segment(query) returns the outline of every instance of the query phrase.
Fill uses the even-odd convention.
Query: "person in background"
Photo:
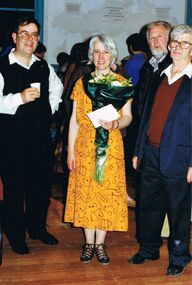
[[[90,73],[92,69],[92,65],[88,65],[88,54],[89,42],[90,38],[82,42],[76,43],[72,46],[70,53],[70,56],[72,60],[72,64],[71,64],[67,73],[67,77],[70,72],[70,80],[68,80],[65,93],[65,97],[68,101],[70,105],[70,107],[68,113],[69,117],[71,116],[72,110],[72,101],[70,98],[71,94],[76,82],[78,79],[86,74]]]
[[[135,85],[136,85],[139,79],[139,72],[141,68],[145,62],[147,58],[146,59],[147,45],[146,38],[142,35],[138,33],[133,33],[135,34],[131,34],[126,40],[127,47],[130,55],[129,59],[125,62],[124,67],[127,72],[132,79],[132,83]]]
[[[38,58],[43,59],[44,59],[45,55],[45,54],[47,50],[46,46],[40,42],[39,41],[36,49],[34,53]]]
[[[69,54],[64,52],[60,52],[57,56],[56,58],[58,65],[57,74],[60,79],[62,83],[64,88],[62,96],[62,103],[60,104],[58,113],[56,118],[57,132],[57,141],[61,139],[61,135],[64,130],[65,134],[64,139],[67,140],[68,127],[66,126],[69,124],[66,124],[69,119],[71,110],[71,102],[66,97],[66,92],[69,80],[70,80],[71,75],[75,68],[75,64],[73,62],[72,58]]]
[[[53,157],[50,138],[50,124],[51,116],[58,108],[61,98],[63,87],[59,79],[53,69],[45,60],[41,60],[34,55],[39,39],[40,26],[38,22],[33,18],[24,17],[19,19],[12,34],[13,40],[16,46],[9,54],[0,58],[0,131],[1,135],[0,146],[1,176],[3,184],[4,201],[3,202],[3,228],[13,250],[19,254],[29,254],[29,249],[26,243],[26,229],[31,239],[38,239],[46,244],[53,245],[58,243],[57,239],[47,231],[46,227],[47,211],[50,203],[50,199],[52,184]],[[38,87],[31,87],[34,82]]]
[[[105,240],[107,231],[127,231],[128,227],[128,213],[126,191],[125,167],[122,136],[120,130],[130,124],[132,118],[131,113],[131,101],[127,97],[134,87],[130,87],[130,82],[121,76],[111,71],[111,64],[115,63],[117,56],[117,50],[114,42],[109,35],[99,35],[94,37],[90,40],[89,47],[89,60],[94,66],[94,70],[77,81],[73,90],[71,98],[73,99],[73,110],[69,125],[68,156],[67,161],[70,172],[64,221],[72,224],[76,227],[82,227],[85,235],[85,243],[83,247],[82,254],[80,258],[81,262],[86,263],[91,261],[95,253],[99,263],[106,266],[109,262],[109,258],[106,251]],[[111,86],[107,87],[106,84],[112,84],[113,81],[121,85],[125,82],[129,85],[124,89],[125,97],[122,101],[124,105],[120,107],[119,113],[121,117],[117,120],[99,120],[100,126],[96,130],[86,114],[93,110],[101,107],[103,101],[108,100],[108,103],[115,101],[118,103],[122,100],[117,99],[117,90]],[[103,88],[105,89],[105,98],[101,97]],[[123,96],[123,92],[121,88],[119,96]],[[101,135],[101,140],[98,139],[98,135]],[[105,82],[104,85],[100,82]]]
[[[56,59],[59,66],[57,72],[57,74],[63,84],[64,87],[64,91],[67,87],[67,84],[70,77],[69,75],[68,77],[68,72],[69,68],[72,63],[72,58],[69,54],[64,52],[60,52],[57,56],[57,58]],[[71,74],[73,72],[70,72],[70,76]]]
[[[63,221],[64,210],[66,201],[66,195],[68,182],[69,170],[67,166],[67,145],[68,137],[69,121],[71,113],[71,109],[72,101],[66,97],[68,84],[70,80],[72,74],[75,69],[76,65],[72,58],[69,54],[64,52],[60,52],[57,56],[56,60],[59,65],[57,72],[58,77],[59,77],[62,83],[64,88],[62,96],[62,103],[60,104],[59,109],[55,117],[56,133],[56,138],[55,142],[54,155],[55,159],[54,166],[55,176],[58,177],[60,176],[62,179],[62,200],[63,204],[62,217],[62,223]]]
[[[58,158],[62,167],[63,175],[62,183],[63,187],[63,195],[62,199],[63,203],[63,215],[62,219],[64,223],[64,216],[66,201],[69,173],[69,169],[67,163],[67,148],[68,142],[69,122],[71,115],[73,102],[70,98],[72,91],[77,80],[84,75],[90,72],[91,67],[87,65],[88,59],[88,39],[86,41],[74,44],[71,49],[68,59],[65,55],[65,59],[70,60],[70,62],[65,73],[65,77],[63,81],[64,88],[63,97],[63,102],[64,103],[60,104],[59,113],[61,121],[60,130],[58,140],[58,148],[60,145],[60,151]],[[62,58],[64,58],[63,55],[62,53]]]
[[[169,262],[166,275],[173,276],[179,275],[183,272],[184,268],[191,260],[191,256],[189,250],[191,224],[190,226],[191,210],[192,157],[192,122],[191,118],[192,114],[192,65],[191,61],[192,51],[192,27],[185,25],[179,25],[174,27],[170,34],[170,41],[168,47],[172,59],[172,63],[158,75],[153,78],[153,82],[148,91],[146,104],[142,116],[133,161],[133,168],[141,170],[141,174],[139,220],[138,220],[140,232],[139,237],[139,242],[140,248],[137,254],[130,258],[129,262],[133,264],[141,264],[145,262],[160,259],[159,250],[163,243],[161,236],[161,231],[166,214],[167,214],[169,223],[170,233],[168,240]]]
[[[129,36],[126,40],[127,48],[130,55],[128,59],[124,63],[124,67],[127,72],[131,78],[133,85],[135,85],[138,83],[140,71],[143,65],[147,59],[148,44],[145,36],[139,33],[134,33]],[[126,130],[126,135],[124,139],[125,150],[126,164],[126,170],[129,175],[135,178],[135,172],[132,166],[132,159],[135,145],[138,128],[139,120],[137,109],[137,100],[133,100],[132,107],[132,121],[130,125]],[[128,199],[130,206],[135,207],[135,201],[131,198]]]
[[[0,52],[0,57],[1,57],[7,54],[12,50],[13,46],[14,45],[10,45],[6,47]]]
[[[69,116],[70,102],[66,99],[65,94],[67,86],[67,83],[70,77],[71,76],[67,76],[68,70],[71,64],[71,56],[64,52],[62,52],[57,55],[57,61],[59,65],[59,66],[56,73],[57,75],[60,79],[63,86],[62,102],[59,106],[59,110],[52,116],[51,129],[51,134],[53,146],[53,149],[54,153],[57,152],[56,148],[58,148],[58,144],[60,139],[60,133],[61,125],[65,123]],[[55,170],[59,165],[59,161],[60,159],[58,155],[58,154],[55,154],[55,159],[54,166]],[[67,129],[66,125],[65,124],[65,129]]]
[[[10,31],[5,35],[7,36],[3,39],[2,43],[2,47],[0,53],[0,57],[1,57],[9,53],[12,49],[13,48],[15,48],[15,45],[12,39],[11,33]]]

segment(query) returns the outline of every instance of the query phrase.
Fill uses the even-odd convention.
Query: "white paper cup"
[[[35,83],[31,83],[30,86],[34,88],[36,88],[40,90],[40,82],[33,82]]]

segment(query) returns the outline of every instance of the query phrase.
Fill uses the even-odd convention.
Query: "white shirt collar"
[[[170,85],[176,81],[183,76],[186,75],[190,78],[192,78],[192,63],[190,63],[182,70],[184,71],[182,71],[173,77],[171,79],[171,72],[172,64],[168,66],[165,70],[162,71],[160,76],[163,76],[161,75],[166,74],[168,78],[168,81],[169,85]]]
[[[158,67],[159,63],[163,61],[167,54],[163,55],[162,57],[158,59],[154,56],[151,57],[149,61],[149,62],[154,69],[153,71],[156,72],[154,71],[158,70]]]
[[[13,48],[9,54],[8,56],[9,58],[9,63],[12,64],[16,63],[23,67],[27,69],[30,69],[31,65],[36,61],[39,60],[37,61],[41,60],[33,54],[32,53],[31,59],[29,65],[27,65],[22,62],[18,60],[14,53],[15,48]]]

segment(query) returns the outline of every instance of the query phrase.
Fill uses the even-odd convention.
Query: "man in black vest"
[[[0,130],[1,136],[0,149],[1,174],[3,185],[4,196],[3,207],[3,223],[4,231],[14,251],[19,254],[28,254],[29,250],[25,240],[27,229],[30,239],[39,239],[44,243],[52,245],[59,241],[46,230],[46,224],[47,212],[50,202],[52,179],[52,169],[53,153],[51,147],[49,129],[51,116],[58,108],[61,98],[63,87],[59,79],[50,65],[44,60],[40,60],[33,54],[38,44],[40,27],[37,21],[32,18],[21,18],[18,22],[12,36],[14,42],[16,47],[11,52],[0,59]]]

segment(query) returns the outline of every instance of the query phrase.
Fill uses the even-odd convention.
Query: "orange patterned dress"
[[[81,227],[91,229],[99,229],[107,231],[128,231],[128,211],[126,195],[126,188],[125,167],[123,142],[120,130],[116,129],[109,131],[109,137],[107,153],[107,160],[105,168],[104,181],[101,183],[97,183],[94,179],[95,162],[96,160],[95,143],[94,145],[96,131],[86,114],[92,111],[92,105],[91,101],[84,91],[83,86],[82,79],[79,79],[74,88],[71,98],[77,102],[77,121],[79,128],[75,144],[76,172],[70,172],[65,213],[65,222],[70,222],[76,227]]]

